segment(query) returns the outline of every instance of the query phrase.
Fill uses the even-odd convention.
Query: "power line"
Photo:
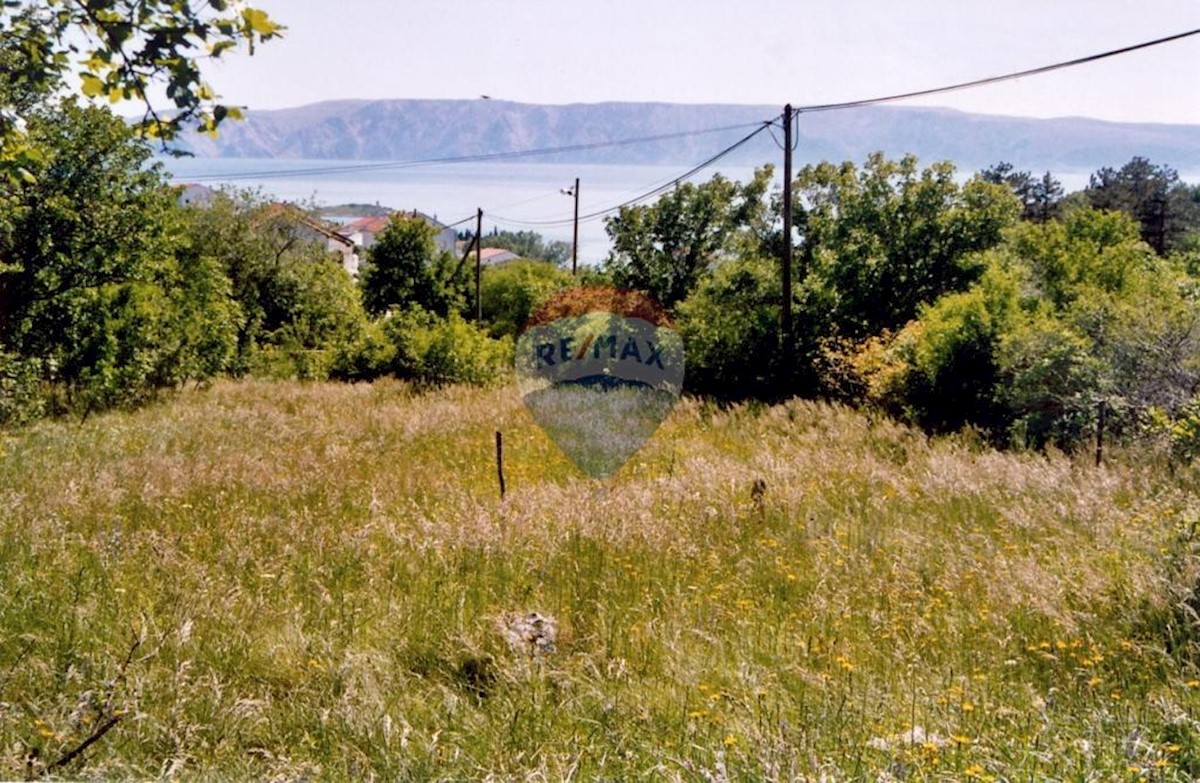
[[[491,161],[634,145],[723,132],[759,126],[756,122],[646,136],[534,149],[422,159],[407,161],[392,161],[277,171],[262,171],[231,174],[205,174],[191,176],[190,181],[224,181],[248,179],[267,179],[391,169],[399,169],[435,165]]]
[[[632,145],[755,127],[754,131],[681,175],[617,205],[580,216],[579,222],[590,222],[662,193],[734,151],[762,132],[777,124],[777,118],[765,121],[623,139],[495,153],[488,153],[404,161],[383,162],[281,171],[263,171],[224,175],[213,174],[191,176],[192,181],[224,181],[246,179],[265,179],[405,168],[443,164],[491,161]],[[1087,56],[1006,74],[915,91],[835,103],[801,105],[792,109],[794,115],[863,107],[913,98],[948,93],[1050,72],[1093,62],[1183,39],[1200,34],[1199,28],[1176,34]],[[497,222],[526,226],[560,226],[572,223],[573,219],[529,221],[492,216]],[[451,226],[467,222],[470,218],[464,218]]]
[[[443,228],[453,228],[457,226],[465,223],[476,218],[476,215],[470,215],[470,216],[449,224],[444,224]]]
[[[1193,36],[1200,34],[1199,28],[1177,34],[1070,60],[1011,73],[933,88],[866,99],[862,99],[837,103],[817,104],[795,107],[793,111],[795,115],[868,106],[911,98],[940,94],[967,89],[1050,72],[1093,62]]]

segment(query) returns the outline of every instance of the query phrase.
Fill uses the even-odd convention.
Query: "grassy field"
[[[995,453],[964,437],[938,440],[848,410],[805,402],[724,410],[684,399],[649,445],[608,482],[583,478],[534,424],[512,389],[414,393],[397,383],[362,386],[246,382],[186,393],[141,412],[40,425],[0,438],[0,777],[396,780],[1190,780],[1200,776],[1200,653],[1192,626],[1196,607],[1197,474],[1125,454],[1099,470],[1083,457]],[[508,496],[497,497],[493,433],[504,430]]]

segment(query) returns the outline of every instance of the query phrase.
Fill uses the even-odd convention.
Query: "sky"
[[[1027,69],[1200,28],[1200,0],[688,0],[341,0],[254,0],[288,29],[284,38],[259,47],[253,57],[240,52],[204,72],[225,102],[255,109],[282,108],[341,98],[493,98],[532,103],[643,101],[793,105],[850,100],[921,89]],[[1200,124],[1200,35],[1065,71],[908,102],[902,105],[949,106],[967,111],[1033,117],[1083,116],[1116,121]]]

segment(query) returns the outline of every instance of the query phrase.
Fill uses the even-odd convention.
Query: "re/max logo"
[[[551,342],[538,343],[535,347],[535,355],[538,369],[560,363],[583,361],[590,351],[593,359],[600,359],[605,354],[611,359],[622,361],[632,361],[647,365],[654,365],[666,371],[662,361],[663,346],[648,340],[639,340],[632,336],[627,337],[618,352],[618,337],[614,335],[597,336],[589,335],[577,349],[575,345],[575,339],[571,337],[563,337],[557,343]]]

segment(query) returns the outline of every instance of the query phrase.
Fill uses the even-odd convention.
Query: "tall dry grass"
[[[1131,454],[1100,470],[1063,454],[996,453],[964,437],[938,440],[841,408],[806,402],[723,409],[684,399],[652,441],[609,481],[585,479],[532,422],[512,389],[415,394],[405,385],[222,383],[138,413],[36,425],[0,442],[0,778],[49,774],[77,778],[562,780],[604,777],[697,780],[1193,779],[1200,774],[1199,681],[1193,626],[1196,522],[1195,475]],[[554,623],[554,649],[509,644],[514,620],[532,611]],[[504,430],[508,496],[497,497],[492,434]],[[114,718],[113,727],[77,757],[52,767]]]

